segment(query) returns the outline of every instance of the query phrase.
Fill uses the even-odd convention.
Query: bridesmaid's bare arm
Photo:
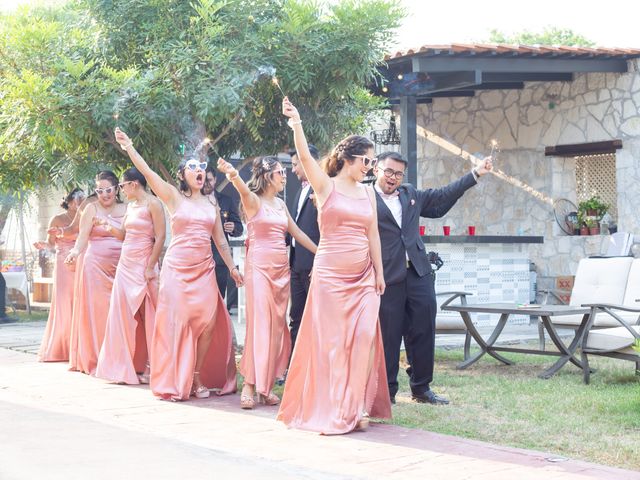
[[[218,207],[216,207],[217,212],[216,219],[211,236],[219,253],[229,270],[231,276],[239,287],[243,285],[244,281],[243,277],[239,270],[235,265],[231,254],[231,250],[225,236],[220,216]]]
[[[239,194],[246,218],[249,219],[256,215],[260,207],[260,200],[258,196],[250,190],[244,181],[240,176],[238,170],[228,162],[221,158],[219,158],[217,164],[217,168],[226,175],[227,179],[230,181]]]
[[[135,166],[146,179],[150,187],[160,199],[164,202],[171,211],[174,211],[180,200],[180,194],[177,189],[163,179],[155,172],[151,168],[141,155],[137,151],[133,146],[132,141],[127,134],[116,128],[115,133],[116,140],[127,153],[132,162]]]
[[[386,287],[384,282],[383,267],[381,251],[381,244],[378,227],[377,213],[377,209],[375,201],[375,196],[370,193],[371,188],[366,188],[367,194],[372,206],[373,215],[372,216],[372,220],[368,230],[368,239],[369,247],[376,278],[376,291],[379,295],[383,295]]]
[[[83,201],[78,208],[75,215],[73,220],[69,225],[62,227],[56,227],[56,229],[49,228],[48,234],[52,234],[59,238],[64,238],[72,236],[78,233],[79,229],[80,221],[82,214],[86,208],[88,206],[97,201],[97,197],[86,197]]]
[[[317,245],[309,238],[307,234],[302,231],[295,222],[291,216],[289,212],[285,207],[288,219],[288,232],[295,238],[296,242],[306,249],[315,254],[317,250]]]
[[[166,221],[163,208],[159,200],[152,198],[149,203],[148,207],[150,211],[154,229],[155,242],[151,253],[147,267],[147,270],[153,270],[158,262],[164,245],[166,234]]]
[[[299,113],[296,107],[285,97],[282,104],[283,114],[290,118],[290,125],[294,134],[294,141],[297,154],[306,176],[310,183],[318,199],[320,205],[323,205],[331,192],[332,188],[331,179],[322,169],[318,163],[312,156],[309,150]]]
[[[94,225],[93,220],[97,212],[95,205],[91,204],[82,212],[80,222],[79,233],[74,246],[70,251],[64,263],[73,263],[77,258],[87,247],[89,236]]]

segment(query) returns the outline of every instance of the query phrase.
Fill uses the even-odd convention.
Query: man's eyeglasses
[[[105,194],[109,195],[117,190],[118,187],[116,186],[110,186],[112,187],[102,188],[96,188],[95,191],[98,195],[101,195]]]
[[[404,176],[404,172],[400,171],[396,171],[392,169],[388,168],[383,170],[384,175],[388,178],[395,177],[398,181],[402,180]]]
[[[368,157],[364,155],[352,155],[353,157],[360,158],[362,161],[364,166],[367,167],[374,168],[377,163],[377,159],[373,159]]]
[[[201,170],[206,170],[208,163],[209,162],[200,162],[196,160],[190,160],[186,162],[185,167],[192,171],[196,171],[199,167]]]
[[[119,182],[118,187],[122,189],[125,186],[129,184],[134,183],[133,181],[126,181],[121,183],[120,184]]]

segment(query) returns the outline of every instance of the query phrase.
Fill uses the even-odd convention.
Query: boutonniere
[[[415,205],[415,199],[411,199],[410,204],[411,206]]]
[[[310,193],[308,198],[311,200],[313,200],[315,196],[313,193],[311,195]]]

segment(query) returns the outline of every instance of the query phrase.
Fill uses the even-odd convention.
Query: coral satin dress
[[[103,342],[113,283],[122,247],[122,242],[116,238],[106,229],[102,226],[93,226],[90,234],[87,248],[83,256],[83,260],[76,263],[74,305],[73,312],[71,334],[70,356],[69,361],[71,370],[75,370],[94,375],[99,353]],[[120,228],[124,216],[106,216],[97,212],[96,217],[101,217],[114,226]]]
[[[203,205],[184,198],[170,217],[172,237],[164,259],[160,277],[160,285],[151,353],[151,388],[154,394],[162,399],[185,400],[190,397],[196,360],[197,340],[206,328],[214,325],[212,340],[203,366],[200,371],[200,379],[206,387],[217,389],[219,395],[236,392],[236,375],[235,354],[232,343],[232,329],[230,318],[217,286],[215,268],[210,241],[214,224],[217,220],[217,211],[213,205]]]
[[[148,349],[152,339],[158,290],[158,276],[147,281],[145,273],[155,242],[155,232],[150,210],[147,205],[129,204],[124,222],[126,233],[112,291],[104,341],[99,355],[96,376],[116,383],[139,384],[137,372],[143,372],[148,358]]]
[[[282,378],[288,365],[291,348],[291,342],[286,323],[286,314],[289,298],[289,281],[290,277],[289,264],[285,239],[288,223],[286,208],[283,202],[280,209],[274,208],[261,202],[260,210],[247,222],[248,234],[248,243],[245,267],[246,311],[246,333],[244,349],[240,367],[245,383],[255,385],[257,393],[267,396],[273,387],[276,378]]]
[[[288,426],[328,434],[339,434],[353,431],[364,412],[378,418],[391,418],[391,412],[382,341],[378,318],[380,299],[375,290],[375,274],[369,251],[367,232],[373,216],[371,201],[368,197],[357,199],[339,193],[335,187],[319,211],[320,241],[314,262],[309,293],[286,382],[278,418]]]
[[[49,315],[38,356],[39,361],[50,362],[69,361],[69,349],[74,293],[74,270],[64,263],[69,252],[75,243],[75,236],[72,238],[57,238],[55,242],[56,261],[54,271],[54,281],[52,291],[51,303]]]

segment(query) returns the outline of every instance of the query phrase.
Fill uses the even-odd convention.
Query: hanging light
[[[401,142],[400,135],[396,127],[396,122],[395,115],[392,114],[389,123],[389,127],[390,128],[371,132],[371,138],[375,144],[384,145],[400,145]]]

